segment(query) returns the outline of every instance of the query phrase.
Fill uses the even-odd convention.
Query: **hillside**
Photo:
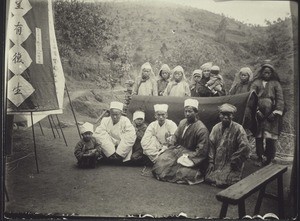
[[[171,4],[155,2],[120,2],[98,3],[87,3],[72,1],[56,0],[55,5],[55,25],[58,44],[63,63],[63,67],[69,84],[71,88],[108,89],[124,83],[128,78],[135,79],[142,64],[149,60],[156,74],[163,63],[167,63],[172,68],[178,65],[182,65],[188,78],[194,69],[198,69],[203,63],[211,61],[220,67],[228,90],[233,80],[234,75],[242,66],[249,66],[255,73],[263,60],[268,59],[272,60],[281,78],[288,110],[285,126],[285,131],[294,132],[294,70],[293,56],[295,49],[292,39],[292,22],[298,22],[289,18],[271,23],[266,27],[250,26],[235,20],[203,10]]]

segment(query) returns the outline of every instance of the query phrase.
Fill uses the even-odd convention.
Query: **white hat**
[[[167,112],[168,110],[168,105],[166,104],[157,104],[155,105],[154,106],[154,110],[155,112],[160,111]]]
[[[81,135],[82,134],[86,132],[92,132],[92,134],[94,130],[92,129],[94,128],[93,124],[89,123],[90,122],[85,122],[84,124],[79,127]]]
[[[145,113],[142,111],[135,111],[133,115],[133,120],[140,118],[145,119]]]
[[[211,71],[220,71],[220,70],[219,66],[215,66],[217,65],[211,67]]]
[[[198,109],[199,102],[197,101],[199,100],[193,99],[186,99],[184,102],[184,107],[189,106],[196,107],[194,108]]]
[[[183,154],[182,156],[177,159],[177,163],[178,163],[186,167],[190,167],[194,166],[194,162],[193,161],[189,159],[187,154]]]
[[[123,103],[115,101],[114,101],[110,103],[110,109],[114,109],[112,108],[117,109],[118,109],[122,111],[123,111]]]

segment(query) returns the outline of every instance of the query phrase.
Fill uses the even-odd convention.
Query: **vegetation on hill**
[[[68,80],[78,82],[77,86],[86,82],[89,86],[97,88],[113,88],[129,79],[135,79],[140,70],[140,65],[149,60],[156,74],[164,62],[172,68],[179,64],[183,67],[188,77],[205,62],[211,61],[220,67],[228,89],[233,81],[235,73],[242,67],[249,66],[255,73],[262,61],[266,59],[271,59],[280,75],[284,89],[284,93],[288,107],[287,117],[285,121],[285,131],[294,133],[294,74],[294,54],[298,46],[293,39],[293,25],[297,25],[297,19],[292,17],[272,22],[266,21],[266,28],[255,25],[247,25],[239,21],[206,11],[189,7],[178,6],[174,4],[166,5],[142,2],[111,2],[87,3],[76,0],[56,0],[54,4],[56,34],[64,70]]]

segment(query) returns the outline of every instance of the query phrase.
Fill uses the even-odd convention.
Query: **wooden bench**
[[[259,195],[255,207],[254,211],[254,215],[259,213],[263,197],[275,199],[278,201],[278,206],[279,218],[284,218],[284,208],[283,185],[283,175],[287,170],[287,166],[279,165],[271,163],[246,177],[238,182],[230,186],[216,195],[217,200],[222,201],[222,206],[219,217],[222,218],[226,217],[228,206],[230,204],[234,205],[238,205],[238,210],[239,218],[243,218],[246,214],[245,209],[245,199],[251,195],[259,190]],[[275,179],[277,179],[277,189],[278,193],[277,196],[265,193],[266,186]]]

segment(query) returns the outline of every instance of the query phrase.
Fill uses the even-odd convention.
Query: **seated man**
[[[206,178],[205,178],[207,182],[216,185],[220,187],[225,187],[233,184],[237,182],[241,179],[244,163],[249,155],[250,149],[250,145],[248,140],[247,135],[242,125],[232,121],[233,117],[233,113],[236,112],[236,107],[227,103],[220,106],[219,109],[220,114],[219,115],[221,122],[217,124],[213,127],[209,137],[210,141],[209,161],[209,165],[207,171]]]
[[[168,115],[167,112],[168,108],[168,104],[155,104],[154,107],[156,121],[152,122],[147,128],[141,142],[144,154],[149,157],[150,160],[154,163],[156,159],[159,155],[160,154],[168,148],[168,140],[170,140],[172,135],[173,135],[177,128],[177,125],[171,120],[167,119]]]
[[[117,102],[111,102],[110,107],[110,117],[104,117],[99,125],[96,129],[95,134],[95,138],[100,141],[101,141],[102,145],[102,150],[105,156],[110,160],[118,162],[125,162],[130,160],[132,152],[132,147],[136,139],[135,129],[128,118],[122,115],[123,103]]]
[[[198,119],[198,101],[194,99],[186,99],[184,103],[184,107],[185,119],[181,120],[175,133],[173,141],[174,145],[171,146],[160,155],[157,158],[152,170],[153,175],[159,180],[179,183],[196,184],[202,182],[204,179],[204,174],[206,170],[208,162],[208,148],[209,132],[205,125]]]

